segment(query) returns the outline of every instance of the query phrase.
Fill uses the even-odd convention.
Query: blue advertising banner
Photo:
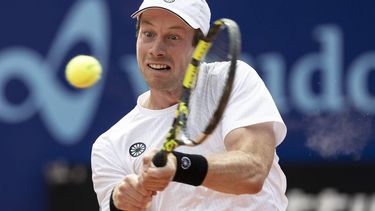
[[[138,70],[135,54],[135,21],[129,17],[138,7],[141,1],[70,0],[58,1],[37,0],[33,1],[0,1],[0,164],[2,168],[0,176],[0,190],[1,210],[48,210],[48,184],[51,177],[56,181],[69,179],[73,176],[53,167],[57,163],[90,165],[91,146],[97,137],[133,108],[138,95],[148,89]],[[288,127],[288,134],[285,140],[278,148],[281,165],[293,164],[316,165],[328,163],[336,164],[375,163],[375,27],[375,2],[370,0],[356,1],[324,0],[306,1],[250,1],[236,0],[232,1],[217,0],[208,2],[212,12],[212,20],[225,17],[238,21],[242,34],[242,59],[252,65],[262,77],[273,96]],[[64,72],[66,63],[76,54],[87,54],[95,56],[103,65],[102,79],[94,87],[84,90],[74,89],[66,82]]]

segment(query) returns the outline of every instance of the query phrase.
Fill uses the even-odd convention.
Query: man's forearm
[[[265,178],[266,178],[268,170],[261,161],[251,156],[246,153],[239,151],[233,151],[225,153],[211,156],[207,157],[208,163],[208,170],[207,175],[203,183],[204,186],[217,191],[233,194],[251,194],[259,192],[261,189]]]

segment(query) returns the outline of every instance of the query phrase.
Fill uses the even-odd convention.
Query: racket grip
[[[152,160],[153,164],[157,167],[163,167],[165,166],[167,162],[167,158],[168,154],[166,151],[162,150],[161,150],[155,154]]]

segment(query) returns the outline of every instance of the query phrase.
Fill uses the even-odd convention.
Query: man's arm
[[[250,194],[259,192],[262,188],[264,181],[268,174],[273,161],[275,150],[275,138],[272,123],[264,123],[235,129],[226,136],[224,141],[227,152],[206,157],[208,164],[208,171],[202,185],[217,191],[234,194]],[[172,179],[176,171],[176,160],[169,158],[166,166],[161,168],[151,167],[149,164],[154,152],[144,157],[144,160],[147,164],[143,173],[143,180],[144,186],[147,190],[158,191],[162,191],[169,183]],[[169,157],[174,156],[170,153]]]
[[[234,194],[251,194],[259,192],[262,189],[264,181],[268,174],[273,161],[275,150],[275,138],[272,126],[272,123],[263,123],[255,125],[239,128],[232,131],[226,136],[224,141],[227,152],[210,156],[207,157],[208,163],[208,171],[205,179],[203,185],[209,188],[222,192]]]

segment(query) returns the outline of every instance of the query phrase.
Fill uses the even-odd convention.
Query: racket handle
[[[152,160],[153,164],[157,167],[163,167],[165,166],[167,162],[167,158],[168,154],[166,151],[162,150],[158,152],[154,155],[154,156]]]

